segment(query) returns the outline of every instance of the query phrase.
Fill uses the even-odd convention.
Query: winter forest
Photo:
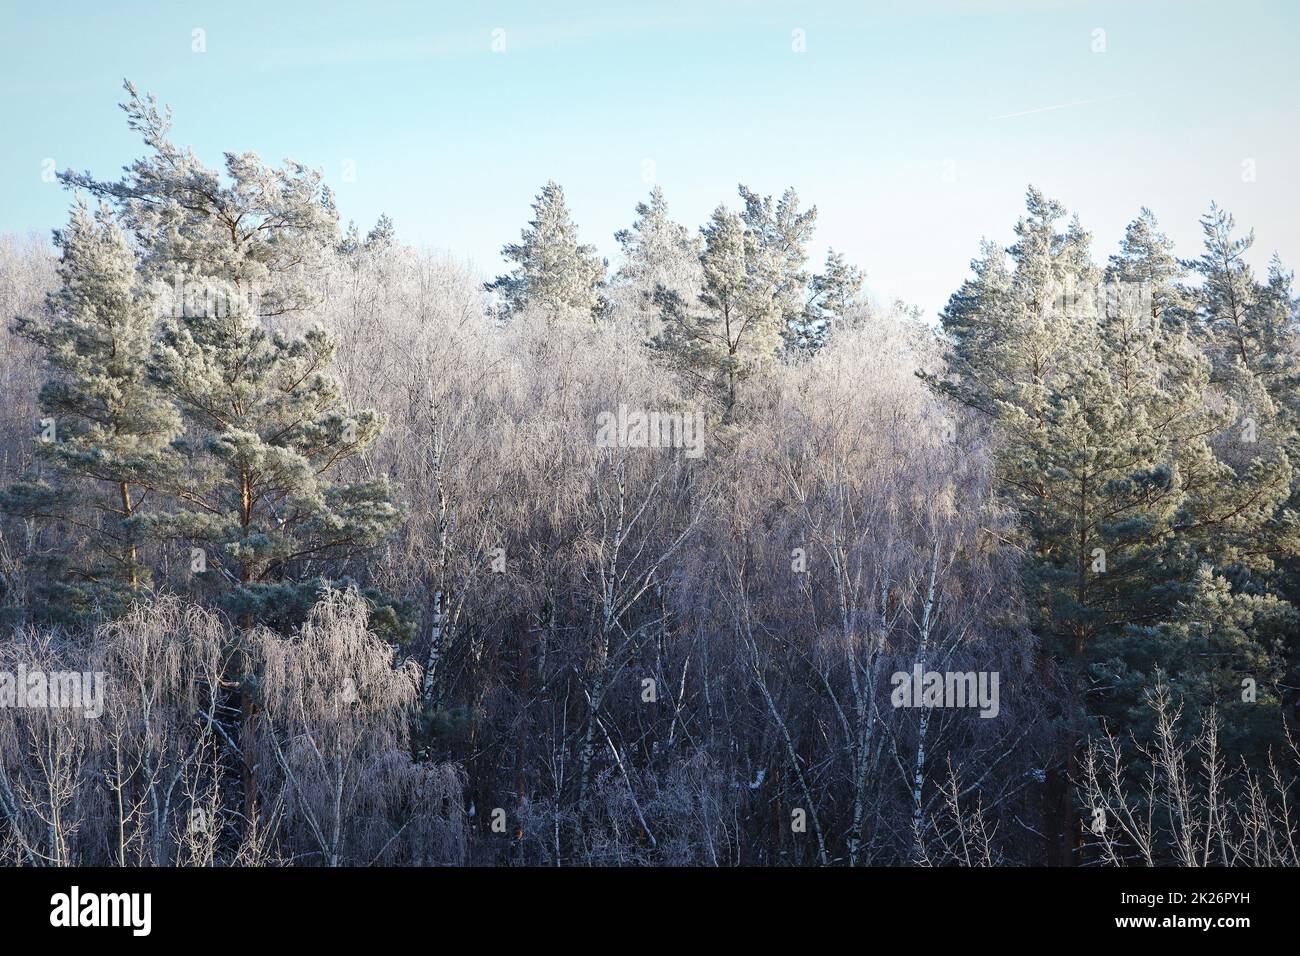
[[[372,224],[350,222],[317,168],[232,149],[218,160],[175,144],[168,107],[128,82],[122,104],[139,153],[122,171],[64,169],[68,216],[53,237],[0,235],[0,858],[8,866],[1291,866],[1298,862],[1295,796],[1300,675],[1300,303],[1287,264],[1249,265],[1254,232],[1217,204],[1201,210],[1202,247],[1173,248],[1154,209],[1137,208],[1122,235],[1100,235],[1035,185],[990,230],[1014,226],[1014,243],[984,242],[938,317],[862,294],[872,263],[809,256],[819,214],[795,189],[742,184],[702,223],[677,220],[670,190],[648,186],[606,262],[544,171],[516,236],[500,236],[509,270],[494,278],[404,238],[400,209]]]

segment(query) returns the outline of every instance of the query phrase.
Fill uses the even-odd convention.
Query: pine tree
[[[1187,293],[1195,305],[1195,326],[1214,360],[1217,389],[1239,409],[1238,419],[1221,444],[1221,453],[1240,471],[1270,467],[1274,473],[1294,476],[1289,499],[1277,506],[1273,522],[1276,537],[1284,539],[1286,546],[1273,546],[1268,552],[1280,566],[1272,581],[1273,591],[1295,602],[1300,600],[1300,551],[1288,540],[1300,509],[1300,476],[1290,469],[1300,458],[1300,354],[1297,349],[1297,304],[1291,288],[1291,277],[1275,254],[1270,261],[1267,282],[1259,283],[1245,257],[1254,243],[1254,232],[1236,238],[1234,218],[1215,204],[1201,220],[1205,243],[1200,259],[1186,263],[1203,281]],[[1300,676],[1300,642],[1293,627],[1284,645],[1288,662],[1280,696],[1293,715],[1300,696],[1294,689]],[[1258,688],[1266,683],[1256,676]]]
[[[704,249],[701,255],[704,283],[696,305],[688,303],[677,294],[665,291],[658,295],[664,327],[653,343],[697,387],[720,403],[724,422],[732,419],[742,383],[775,354],[781,343],[783,312],[780,283],[781,272],[771,250],[758,233],[748,229],[741,216],[719,205],[703,231]]]
[[[1242,408],[1243,420],[1266,446],[1286,446],[1295,455],[1296,405],[1296,390],[1300,383],[1300,371],[1294,339],[1296,324],[1289,277],[1275,257],[1266,286],[1258,283],[1245,256],[1254,243],[1253,231],[1242,237],[1234,237],[1235,220],[1215,204],[1201,220],[1205,243],[1201,258],[1184,263],[1202,278],[1200,285],[1188,293],[1196,306],[1195,327],[1213,360],[1216,384]],[[1249,459],[1257,450],[1247,447],[1240,456]]]
[[[659,313],[656,297],[660,292],[674,294],[685,301],[693,301],[698,294],[702,281],[700,261],[701,240],[687,228],[671,220],[662,189],[657,185],[652,188],[649,202],[638,203],[635,210],[638,217],[631,227],[615,234],[623,253],[623,261],[611,281],[611,300],[624,308],[650,335],[657,333]]]
[[[1292,618],[1289,605],[1266,592],[1276,575],[1276,559],[1297,549],[1296,520],[1286,507],[1293,473],[1283,442],[1261,443],[1241,458],[1230,453],[1239,413],[1234,395],[1222,393],[1214,361],[1199,346],[1207,338],[1188,326],[1170,250],[1147,212],[1131,227],[1107,274],[1113,285],[1148,283],[1150,298],[1122,295],[1113,288],[1096,293],[1086,234],[1076,220],[1057,230],[1065,211],[1032,189],[1006,271],[1000,250],[987,244],[972,277],[952,299],[942,319],[950,341],[949,377],[933,384],[993,418],[998,427],[998,477],[1021,518],[1026,547],[1024,570],[1028,612],[1046,658],[1064,680],[1058,756],[1047,767],[1047,829],[1050,862],[1068,862],[1079,842],[1079,824],[1070,789],[1078,741],[1098,715],[1122,732],[1142,720],[1143,694],[1162,673],[1199,708],[1216,704],[1247,675],[1275,682],[1280,669],[1277,636]],[[1202,651],[1218,654],[1208,678]]]
[[[1300,369],[1295,341],[1295,304],[1290,291],[1290,278],[1275,258],[1271,266],[1268,284],[1260,285],[1245,257],[1254,242],[1253,232],[1239,238],[1234,236],[1233,217],[1214,204],[1201,221],[1205,242],[1201,258],[1184,264],[1200,275],[1202,282],[1186,293],[1195,308],[1189,324],[1213,362],[1215,390],[1220,400],[1234,404],[1238,416],[1232,428],[1225,431],[1216,444],[1219,454],[1239,472],[1267,465],[1280,473],[1300,458],[1300,419],[1296,395],[1300,382]],[[1285,510],[1294,510],[1300,505],[1300,496],[1295,496]],[[1276,520],[1285,522],[1285,511],[1280,510]]]
[[[1234,377],[1233,367],[1239,364],[1247,373],[1256,366],[1261,356],[1261,345],[1251,319],[1258,288],[1245,256],[1255,241],[1253,231],[1238,239],[1232,235],[1235,225],[1233,217],[1214,203],[1201,221],[1205,241],[1202,256],[1185,264],[1204,280],[1195,293],[1198,307],[1202,333],[1215,363],[1216,377],[1223,380]]]
[[[378,252],[391,248],[395,240],[395,228],[391,218],[382,213],[375,225],[363,239],[355,222],[350,220],[342,238],[337,244],[337,250],[341,255],[353,257],[364,252]]]
[[[51,373],[39,396],[39,407],[52,434],[36,446],[45,473],[0,494],[0,507],[12,514],[53,520],[70,532],[80,564],[70,568],[67,558],[53,558],[47,595],[49,612],[68,621],[97,608],[116,613],[149,582],[149,568],[142,553],[145,543],[140,522],[142,502],[176,472],[176,461],[168,446],[181,429],[179,416],[145,374],[154,323],[151,298],[137,284],[134,253],[106,207],[92,211],[80,201],[74,206],[68,227],[55,233],[55,244],[61,250],[60,288],[48,297],[48,318],[19,318],[16,331],[42,348]]]
[[[1179,627],[1205,575],[1231,577],[1239,589],[1260,592],[1273,569],[1270,557],[1294,547],[1294,535],[1275,521],[1275,513],[1288,496],[1291,470],[1286,456],[1259,459],[1241,475],[1214,453],[1214,436],[1232,425],[1233,408],[1209,402],[1210,364],[1186,339],[1152,324],[1145,313],[1115,309],[1100,318],[1096,346],[1078,356],[1078,366],[1057,376],[1041,418],[1013,406],[1003,408],[1008,443],[1003,453],[1003,474],[1035,544],[1026,577],[1035,628],[1077,683],[1090,668],[1096,679],[1091,711],[1133,718],[1144,708],[1140,693],[1125,698],[1112,671],[1117,667],[1154,681],[1156,668],[1177,678],[1203,664],[1187,654],[1163,654],[1147,638]],[[1222,657],[1218,663],[1227,673],[1266,652],[1258,646],[1235,664]]]
[[[1151,209],[1143,207],[1138,217],[1128,224],[1118,253],[1111,256],[1104,275],[1108,295],[1140,300],[1145,303],[1155,321],[1182,322],[1189,303],[1180,284],[1186,272],[1184,265],[1174,255],[1172,242],[1160,230]]]
[[[932,387],[958,402],[991,418],[995,415],[994,403],[997,397],[1004,396],[1019,371],[1014,342],[1006,333],[1011,321],[1005,314],[1009,307],[1011,278],[1005,248],[987,239],[981,242],[980,255],[969,263],[972,274],[950,298],[940,316],[944,344],[946,373],[941,376],[925,373],[920,374]]]
[[[370,251],[377,251],[392,248],[396,238],[396,231],[392,219],[386,214],[381,214],[374,227],[368,232],[364,242],[364,248]]]
[[[253,153],[226,153],[224,177],[169,141],[170,114],[128,84],[127,124],[141,133],[151,153],[129,165],[120,182],[98,181],[87,173],[65,172],[63,181],[114,203],[140,249],[139,274],[170,304],[146,364],[149,380],[182,415],[186,434],[173,445],[184,461],[184,472],[166,488],[166,506],[136,521],[152,535],[190,545],[190,567],[245,628],[260,620],[287,627],[290,613],[305,614],[323,588],[322,575],[376,545],[400,520],[386,477],[344,482],[337,477],[340,465],[361,455],[383,425],[374,411],[348,412],[329,369],[335,344],[320,327],[298,338],[268,328],[277,318],[312,306],[314,272],[339,249],[338,216],[320,173],[292,161],[270,168]],[[239,743],[244,817],[250,828],[257,818],[256,695],[246,654],[231,656],[229,673],[239,716],[224,736]]]
[[[787,347],[795,352],[812,353],[823,347],[829,339],[836,324],[848,319],[859,306],[858,298],[864,279],[863,273],[848,263],[841,254],[832,249],[827,254],[823,272],[813,276],[809,284],[808,299],[801,315],[787,319],[785,334]]]
[[[142,250],[141,272],[172,297],[147,363],[150,382],[182,414],[187,433],[177,447],[187,462],[184,476],[168,488],[168,507],[139,520],[152,533],[197,547],[193,567],[247,621],[269,613],[282,603],[308,602],[320,585],[311,579],[328,571],[327,559],[340,562],[377,544],[400,517],[385,477],[345,482],[335,477],[341,464],[361,455],[382,429],[378,414],[365,410],[349,414],[329,370],[335,344],[319,327],[298,338],[267,330],[273,318],[311,306],[310,272],[338,243],[338,217],[318,173],[292,161],[277,169],[265,166],[253,153],[226,154],[227,181],[166,139],[171,118],[128,85],[127,113],[131,127],[142,132],[152,154],[132,164],[120,182],[100,182],[85,174],[65,173],[65,180],[116,202]]]
[[[771,196],[761,197],[741,183],[739,190],[743,205],[741,215],[747,234],[762,252],[775,300],[781,314],[781,334],[790,347],[796,347],[799,341],[807,338],[807,291],[810,279],[806,270],[807,256],[806,247],[815,229],[817,209],[801,210],[798,196],[794,189],[787,189],[776,202]]]
[[[1088,256],[1089,237],[1074,221],[1064,232],[1057,227],[1066,210],[1031,186],[1027,194],[1026,213],[1015,225],[1016,242],[1007,250],[987,241],[981,244],[981,256],[971,264],[974,273],[952,297],[940,318],[948,346],[946,357],[948,373],[944,380],[923,376],[953,398],[989,417],[999,417],[998,402],[1008,402],[1039,415],[1057,373],[1073,364],[1080,344],[1087,339],[1096,314],[1094,293],[1099,277]]]
[[[606,263],[596,257],[594,246],[579,244],[577,226],[572,222],[562,188],[552,180],[543,187],[533,206],[534,217],[522,234],[521,243],[504,246],[501,256],[517,265],[512,272],[498,277],[485,288],[501,296],[501,315],[507,318],[516,316],[528,309],[537,309],[550,321],[567,318],[593,320],[600,314]]]

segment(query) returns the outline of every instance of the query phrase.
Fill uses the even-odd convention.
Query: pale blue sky
[[[954,0],[929,2],[443,3],[33,3],[0,0],[0,230],[47,233],[64,219],[69,196],[40,177],[44,159],[108,177],[143,150],[116,108],[125,76],[174,107],[176,140],[217,166],[223,150],[253,149],[268,159],[293,158],[324,169],[344,214],[365,228],[387,211],[406,240],[452,249],[489,274],[499,271],[499,247],[517,237],[538,187],[550,177],[563,184],[585,239],[613,258],[613,232],[631,222],[649,159],[676,218],[695,227],[720,200],[734,204],[737,182],[774,194],[791,184],[821,211],[815,255],[833,244],[866,270],[874,294],[903,297],[933,314],[965,275],[982,234],[1007,242],[1027,184],[1034,182],[1081,214],[1103,259],[1141,205],[1150,205],[1186,257],[1198,252],[1198,217],[1214,198],[1257,232],[1256,263],[1277,249],[1292,268],[1300,263],[1300,193],[1297,189],[1300,4],[1290,0],[1068,2],[1064,0]],[[206,30],[206,53],[191,52],[193,29]],[[792,50],[793,30],[805,31],[806,53]],[[494,29],[504,30],[505,52],[492,52]],[[355,163],[355,182],[341,182],[345,159]],[[1243,182],[1243,161],[1254,160],[1255,182]],[[1096,29],[1105,30],[1105,53],[1093,52]]]

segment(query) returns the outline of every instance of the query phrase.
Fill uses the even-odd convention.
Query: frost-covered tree
[[[345,256],[355,256],[361,253],[374,253],[390,249],[395,242],[395,227],[390,217],[382,213],[374,227],[362,238],[359,230],[354,221],[350,221],[338,245],[338,251]]]
[[[319,173],[292,161],[279,168],[266,167],[254,153],[226,154],[225,178],[169,141],[170,112],[160,113],[153,97],[142,98],[127,84],[129,126],[141,132],[152,153],[130,165],[120,182],[100,182],[87,174],[65,173],[64,180],[114,202],[142,248],[142,276],[161,283],[167,308],[147,365],[151,383],[182,414],[187,432],[178,447],[187,461],[183,478],[168,488],[168,506],[141,521],[153,533],[198,547],[192,566],[219,590],[234,590],[231,600],[242,617],[260,615],[307,599],[319,586],[310,579],[327,571],[326,559],[343,559],[374,546],[398,522],[399,512],[385,477],[339,480],[340,465],[361,455],[382,429],[381,417],[368,409],[350,413],[329,370],[336,349],[332,337],[320,328],[295,338],[267,329],[272,320],[312,304],[312,271],[338,243],[337,214]]]
[[[803,313],[796,318],[788,318],[786,332],[787,346],[799,352],[815,352],[826,344],[836,324],[851,318],[860,306],[858,298],[864,279],[863,272],[847,262],[841,254],[832,249],[827,254],[823,272],[813,276],[808,287],[808,296]]]
[[[119,181],[101,181],[84,172],[66,171],[58,175],[66,185],[83,189],[113,203],[140,249],[143,281],[160,284],[172,298],[165,306],[174,313],[191,308],[223,308],[223,300],[241,297],[264,319],[305,309],[311,302],[311,276],[338,241],[338,216],[329,190],[322,185],[321,173],[289,159],[279,168],[265,165],[254,152],[225,153],[224,174],[207,167],[188,149],[182,149],[167,139],[171,124],[170,110],[159,111],[155,96],[141,96],[129,82],[124,107],[130,128],[140,133],[150,153],[128,165]]]
[[[326,371],[334,356],[334,341],[322,330],[312,330],[299,340],[267,332],[245,313],[219,322],[206,318],[177,320],[165,326],[150,363],[151,376],[182,410],[197,437],[188,445],[195,480],[176,490],[177,508],[149,519],[157,533],[200,545],[213,565],[208,574],[223,574],[240,587],[245,601],[266,594],[271,606],[254,608],[266,612],[285,600],[282,590],[256,587],[311,577],[324,571],[323,559],[344,557],[374,546],[397,524],[398,512],[385,479],[331,482],[329,474],[341,461],[360,455],[383,426],[378,415],[366,409],[350,414],[343,404],[337,383]]]
[[[1027,194],[1026,213],[1015,226],[1016,242],[1006,250],[992,243],[983,243],[980,258],[972,264],[974,276],[951,298],[940,319],[950,347],[947,356],[950,379],[942,386],[956,399],[991,416],[997,416],[996,403],[1007,400],[1027,409],[1042,405],[1054,376],[1073,361],[1079,342],[1095,312],[1093,295],[1099,276],[1088,257],[1089,237],[1074,220],[1063,231],[1058,224],[1066,215],[1064,208],[1031,186]]]
[[[143,502],[176,475],[177,460],[169,445],[181,429],[180,416],[145,373],[154,324],[152,300],[137,281],[135,254],[106,206],[92,210],[80,201],[74,206],[68,226],[55,232],[55,246],[62,252],[58,268],[60,287],[48,297],[47,315],[19,317],[16,332],[40,347],[51,375],[38,395],[43,427],[36,448],[41,471],[0,495],[0,508],[25,517],[54,520],[70,532],[69,540],[79,543],[73,554],[52,557],[47,595],[49,612],[65,620],[98,607],[113,612],[150,581],[140,518]]]
[[[1109,295],[1117,299],[1144,303],[1154,320],[1176,321],[1188,304],[1180,284],[1186,270],[1173,253],[1173,243],[1162,233],[1151,210],[1143,206],[1138,217],[1128,224],[1118,252],[1110,257],[1104,275]]]
[[[502,317],[513,317],[530,308],[539,309],[549,321],[569,317],[592,319],[600,313],[606,263],[597,257],[594,246],[579,244],[577,226],[573,223],[560,185],[549,180],[533,203],[534,217],[522,233],[520,242],[503,247],[501,256],[516,265],[512,271],[487,284],[486,289],[500,296]]]
[[[1020,517],[1026,552],[1024,579],[1031,623],[1041,640],[1046,673],[1057,672],[1065,683],[1057,716],[1058,748],[1045,767],[1049,862],[1072,861],[1081,833],[1070,782],[1077,774],[1078,743],[1097,715],[1131,726],[1143,713],[1143,694],[1160,673],[1168,676],[1194,707],[1209,707],[1237,690],[1246,675],[1268,682],[1274,703],[1281,669],[1278,636],[1291,618],[1289,605],[1266,592],[1276,577],[1275,561],[1300,546],[1288,508],[1292,471],[1284,441],[1238,442],[1238,402],[1244,390],[1223,394],[1213,358],[1231,349],[1202,350],[1181,319],[1173,258],[1147,212],[1130,228],[1109,273],[1117,289],[1096,290],[1086,235],[1075,219],[1063,232],[1053,225],[1065,211],[1033,189],[1005,270],[1000,250],[988,245],[971,278],[942,316],[952,345],[945,391],[990,415],[1000,434],[998,477]],[[1245,301],[1245,283],[1227,277],[1224,292],[1207,292],[1216,302]],[[1125,282],[1147,283],[1151,298],[1123,295]],[[1232,344],[1237,324],[1225,319],[1217,326]],[[1215,654],[1211,675],[1201,653]]]
[[[738,400],[741,383],[774,356],[780,345],[784,314],[780,266],[770,248],[756,232],[747,228],[742,216],[719,205],[703,230],[704,246],[701,258],[705,283],[696,303],[690,303],[667,291],[659,295],[664,327],[654,343],[695,386],[721,403],[723,420],[731,420]]]
[[[703,287],[694,301],[676,291],[662,288],[656,294],[663,324],[653,343],[697,388],[711,393],[721,406],[724,421],[733,417],[741,383],[774,357],[793,325],[803,322],[807,306],[806,244],[813,230],[817,209],[800,210],[797,194],[789,188],[777,202],[755,193],[742,184],[738,189],[744,205],[739,214],[719,205],[702,231],[704,246],[700,256],[703,275]]]
[[[338,216],[320,173],[288,160],[279,168],[267,166],[253,153],[226,153],[224,176],[169,140],[170,113],[127,83],[128,126],[140,132],[150,153],[130,164],[119,181],[99,181],[87,173],[64,172],[62,180],[113,203],[139,246],[141,280],[155,284],[166,313],[147,362],[148,378],[182,416],[186,433],[174,446],[183,459],[183,473],[166,487],[165,506],[138,521],[151,534],[188,545],[188,570],[215,593],[244,627],[260,619],[285,627],[301,621],[321,591],[321,578],[338,571],[349,558],[373,547],[399,522],[400,513],[385,475],[344,480],[339,466],[362,455],[380,432],[383,420],[371,410],[349,412],[329,368],[336,348],[332,337],[319,327],[298,338],[269,328],[274,322],[312,306],[315,274],[339,247]],[[228,679],[238,684],[239,723],[225,737],[238,738],[245,825],[252,827],[257,814],[256,707],[246,654],[233,659]]]
[[[1297,329],[1296,302],[1291,289],[1291,276],[1274,256],[1266,284],[1257,281],[1246,257],[1254,242],[1254,232],[1234,237],[1234,218],[1214,203],[1201,221],[1204,239],[1202,256],[1185,264],[1203,280],[1190,294],[1196,308],[1196,327],[1214,361],[1216,381],[1243,406],[1243,413],[1281,438],[1278,429],[1295,427],[1296,390],[1300,383],[1300,361],[1295,342]],[[1288,408],[1287,422],[1272,428],[1274,418]]]
[[[1300,351],[1297,341],[1300,324],[1291,276],[1275,254],[1271,259],[1266,282],[1258,281],[1246,257],[1254,242],[1254,232],[1236,237],[1233,217],[1214,203],[1201,221],[1204,238],[1202,256],[1185,263],[1202,281],[1186,293],[1195,307],[1190,322],[1214,363],[1215,388],[1237,408],[1237,419],[1219,440],[1220,451],[1240,472],[1266,463],[1274,476],[1289,475],[1293,484],[1289,500],[1276,506],[1273,525],[1279,535],[1291,531],[1300,513],[1300,478],[1293,466],[1300,458]],[[1275,588],[1293,602],[1300,598],[1300,565],[1295,547],[1270,551],[1282,567],[1274,582]],[[1287,652],[1290,659],[1282,697],[1293,706],[1298,698],[1294,688],[1300,672],[1300,646],[1291,638]]]
[[[691,302],[698,295],[702,279],[700,262],[701,240],[688,229],[669,218],[667,203],[661,188],[657,185],[652,188],[649,201],[636,205],[637,219],[630,228],[615,234],[623,253],[623,262],[613,276],[610,294],[612,307],[624,309],[631,318],[653,335],[658,329],[659,310],[655,296],[661,290]]]
[[[1245,370],[1252,370],[1261,356],[1262,344],[1251,320],[1258,288],[1246,256],[1254,241],[1253,231],[1244,236],[1234,237],[1235,222],[1232,216],[1213,203],[1210,211],[1200,219],[1205,242],[1201,258],[1185,263],[1203,279],[1197,295],[1200,322],[1205,341],[1215,361],[1216,371],[1222,378],[1237,361]]]
[[[1161,670],[1179,683],[1204,671],[1204,662],[1157,638],[1182,624],[1207,574],[1212,584],[1222,575],[1223,600],[1200,602],[1199,620],[1212,611],[1224,620],[1265,586],[1273,569],[1269,556],[1295,548],[1296,538],[1273,518],[1289,493],[1291,465],[1281,452],[1258,459],[1241,474],[1215,454],[1212,439],[1232,423],[1233,409],[1209,402],[1210,365],[1184,338],[1152,326],[1145,312],[1123,314],[1103,314],[1094,346],[1055,379],[1041,416],[1006,404],[1002,477],[1034,543],[1026,577],[1035,628],[1070,677],[1078,721],[1088,692],[1085,671],[1093,673],[1092,711],[1131,720],[1143,710],[1142,692]],[[1210,690],[1224,698],[1274,649],[1272,634],[1246,631],[1238,648],[1221,647],[1215,667],[1222,676]],[[1208,707],[1217,697],[1202,695],[1196,703]],[[1228,577],[1243,591],[1234,593]]]
[[[755,246],[762,251],[767,278],[771,282],[774,298],[781,312],[781,334],[789,341],[797,340],[805,329],[808,280],[806,247],[814,232],[817,214],[816,207],[801,211],[799,197],[793,188],[788,189],[775,202],[771,196],[760,196],[742,184],[739,191],[743,206],[741,216],[747,234]]]

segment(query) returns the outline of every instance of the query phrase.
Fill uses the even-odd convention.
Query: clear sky
[[[64,219],[69,196],[40,177],[45,160],[109,177],[143,150],[116,107],[125,77],[174,107],[174,138],[217,166],[224,150],[254,150],[267,159],[293,158],[324,170],[344,216],[365,228],[386,211],[407,241],[452,249],[488,275],[500,270],[499,247],[517,238],[537,189],[549,177],[563,184],[583,236],[613,258],[615,231],[631,222],[650,173],[664,189],[675,219],[697,226],[720,200],[735,205],[738,181],[767,194],[791,185],[821,212],[814,256],[832,244],[865,270],[873,294],[904,298],[933,314],[966,274],[982,234],[1006,243],[1031,181],[1080,214],[1102,260],[1142,204],[1150,206],[1186,257],[1199,251],[1198,217],[1214,198],[1257,232],[1256,263],[1277,249],[1291,268],[1300,265],[1300,67],[1300,3],[1295,0],[1119,0],[945,0],[829,2],[373,2],[36,3],[0,0],[0,231],[47,233]],[[194,29],[203,29],[206,52],[194,52]]]

